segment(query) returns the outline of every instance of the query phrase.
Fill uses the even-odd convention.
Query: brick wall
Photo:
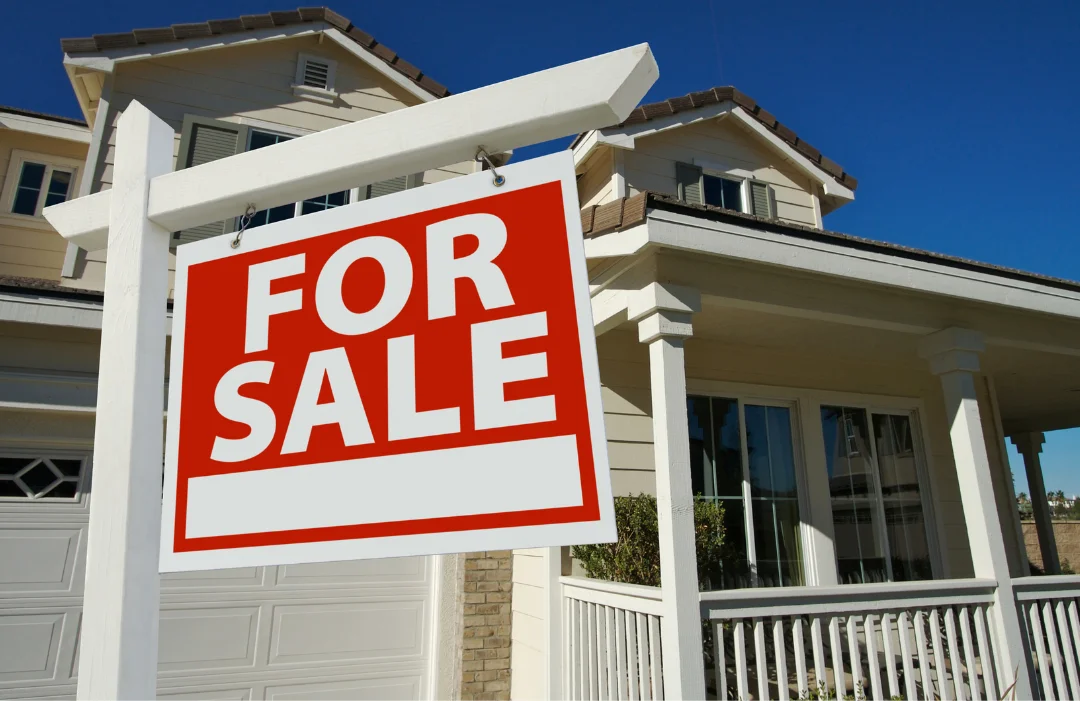
[[[470,553],[466,555],[464,565],[464,593],[462,686],[460,698],[464,701],[501,700],[510,698],[510,678],[512,569],[512,552],[507,550]]]
[[[1053,521],[1053,525],[1059,560],[1064,568],[1066,560],[1075,571],[1080,571],[1080,521]],[[1026,549],[1031,563],[1042,568],[1042,557],[1039,545],[1036,527],[1034,521],[1022,521],[1022,527]]]

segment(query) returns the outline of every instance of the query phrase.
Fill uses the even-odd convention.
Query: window
[[[690,395],[687,400],[690,440],[692,486],[696,497],[720,502],[725,510],[726,541],[730,552],[718,571],[709,573],[709,585],[713,590],[753,586],[790,586],[803,584],[799,494],[793,424],[793,406],[787,404]]]
[[[335,82],[336,62],[322,57],[301,53],[298,57],[293,91],[295,95],[317,101],[333,104],[337,96],[334,86]]]
[[[256,212],[248,226],[251,228],[292,218],[348,204],[350,192],[346,190],[314,198],[300,202],[288,204]],[[290,140],[295,137],[251,129],[249,137],[248,150],[254,150]]]
[[[24,456],[0,453],[0,501],[20,500],[75,500],[79,492],[79,484],[86,459],[81,457],[41,456]]]
[[[744,211],[742,200],[742,181],[713,175],[703,174],[702,179],[702,188],[705,204],[740,212]]]
[[[69,159],[58,158],[14,150],[12,154],[11,164],[8,170],[5,191],[5,202],[8,213],[31,217],[40,217],[43,208],[64,202],[72,196],[78,170],[77,162]]]
[[[832,504],[838,574],[842,583],[925,580],[933,577],[927,525],[920,479],[922,471],[913,439],[913,413],[899,414],[836,406],[821,406],[821,418]]]

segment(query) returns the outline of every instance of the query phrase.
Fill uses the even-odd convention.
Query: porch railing
[[[659,588],[616,583],[577,577],[562,577],[563,625],[563,698],[578,700],[660,700],[664,699],[660,635],[661,597]]]
[[[1031,683],[1039,685],[1042,699],[1080,699],[1080,680],[1077,657],[1080,652],[1080,617],[1077,612],[1080,601],[1080,576],[1043,576],[1014,579],[1013,585],[1022,624],[1025,628],[1029,653],[1036,676]]]
[[[993,580],[941,580],[931,582],[784,588],[702,592],[701,613],[710,623],[705,635],[711,688],[719,699],[859,698],[885,698],[996,699],[999,687],[994,669]]]

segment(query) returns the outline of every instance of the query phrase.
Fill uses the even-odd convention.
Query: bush
[[[632,497],[617,497],[614,504],[618,539],[616,543],[573,546],[572,556],[579,560],[589,577],[610,581],[651,586],[661,586],[657,506],[656,497],[640,494]],[[694,499],[695,534],[699,588],[704,588],[709,580],[708,573],[719,569],[724,553],[724,508],[718,502]]]

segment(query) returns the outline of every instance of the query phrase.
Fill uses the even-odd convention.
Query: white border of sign
[[[226,235],[179,246],[174,288],[173,326],[167,422],[160,561],[160,572],[202,570],[235,567],[538,547],[613,541],[616,534],[589,288],[572,154],[566,151],[500,168],[507,182],[496,189],[489,170],[253,229],[245,233],[240,249],[231,249],[232,236]],[[355,227],[556,181],[561,183],[589,421],[600,519],[596,521],[526,526],[309,543],[289,544],[175,553],[173,549],[177,478],[177,453],[181,420],[182,375],[185,329],[187,270],[192,265]]]

